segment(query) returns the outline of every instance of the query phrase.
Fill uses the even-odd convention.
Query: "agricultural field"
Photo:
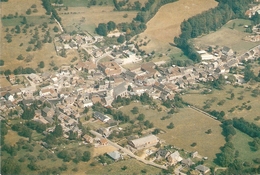
[[[260,42],[250,42],[243,40],[243,38],[249,35],[250,35],[250,33],[246,33],[245,30],[244,25],[249,25],[252,23],[248,20],[237,19],[230,21],[220,29],[217,31],[195,39],[193,40],[195,45],[204,47],[205,46],[213,45],[226,46],[232,48],[239,55],[243,54],[244,53],[250,49],[260,44]],[[233,30],[233,27],[233,23],[235,23],[235,26]]]
[[[114,21],[117,24],[123,22],[131,22],[134,17],[136,16],[137,12],[138,11],[114,11],[114,7],[112,6],[91,6],[90,8],[84,7],[69,7],[66,11],[64,7],[59,11],[57,11],[62,19],[62,23],[65,28],[68,32],[72,32],[73,30],[78,31],[82,31],[86,30],[91,33],[95,33],[95,29],[98,25],[100,23],[106,23],[110,21]],[[125,14],[127,14],[127,17],[124,17]]]
[[[259,114],[260,105],[259,100],[259,96],[254,97],[253,92],[254,89],[260,89],[257,87],[252,88],[240,87],[236,87],[236,88],[230,85],[226,85],[228,86],[225,86],[225,90],[215,90],[215,88],[211,94],[201,94],[202,91],[191,91],[182,96],[184,101],[199,107],[199,108],[203,109],[204,106],[208,103],[210,103],[210,107],[205,110],[210,110],[223,111],[226,113],[225,118],[230,119],[235,117],[239,118],[242,117],[249,122],[252,122],[260,126],[260,120],[256,121],[255,119],[260,113]],[[231,94],[232,93],[234,93],[234,98],[230,100]],[[251,106],[251,109],[247,109],[242,106],[248,106],[246,107]],[[233,107],[234,111],[233,112],[229,112]],[[222,101],[224,103],[220,105],[218,103]]]
[[[147,23],[147,28],[144,32],[140,34],[140,40],[146,38],[147,36],[147,40],[151,40],[148,45],[141,48],[147,52],[167,50],[170,46],[169,44],[173,42],[174,37],[179,35],[181,31],[180,30],[180,25],[183,20],[193,16],[209,9],[217,6],[217,2],[214,0],[202,0],[198,1],[190,0],[179,0],[179,1],[172,3],[167,4],[161,7],[154,17]]]
[[[179,112],[172,115],[167,113],[165,110],[158,112],[157,110],[149,109],[149,107],[141,105],[141,103],[131,103],[131,104],[120,109],[123,113],[127,114],[131,114],[129,118],[134,119],[138,116],[138,114],[134,115],[130,112],[135,106],[139,108],[139,114],[143,113],[145,116],[145,120],[148,120],[153,123],[155,128],[161,129],[164,133],[158,135],[158,137],[166,142],[166,144],[170,144],[190,152],[194,151],[198,151],[200,155],[204,156],[209,157],[210,161],[214,159],[216,153],[220,152],[219,148],[224,145],[225,141],[223,136],[221,135],[222,129],[220,126],[220,122],[208,117],[207,116],[187,107],[180,109]],[[168,129],[167,127],[172,121],[175,127],[172,129]],[[172,116],[170,118],[163,120],[161,118],[168,115]],[[210,129],[212,130],[212,134],[206,134],[205,132]],[[198,144],[194,147],[190,146],[194,142]]]

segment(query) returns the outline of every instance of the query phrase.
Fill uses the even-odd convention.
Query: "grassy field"
[[[258,158],[259,158],[260,152],[260,150],[256,151],[251,151],[250,147],[248,143],[253,141],[253,138],[252,138],[244,133],[243,133],[238,130],[236,130],[236,134],[233,138],[232,142],[234,145],[235,149],[239,151],[239,156],[238,158],[244,161],[252,162],[253,159]]]
[[[90,8],[84,7],[70,7],[67,12],[63,9],[57,13],[59,13],[62,19],[62,23],[67,31],[70,32],[74,30],[78,31],[79,30],[88,30],[88,32],[93,33],[95,32],[95,27],[97,27],[99,23],[106,23],[110,21],[114,21],[117,24],[123,22],[131,22],[134,17],[136,16],[137,12],[135,11],[114,11],[114,7],[112,6],[91,6]],[[126,18],[122,17],[126,14],[129,16]]]
[[[27,17],[26,13],[27,9],[31,8],[32,11],[34,9],[30,7],[34,4],[35,4],[38,11],[39,12],[35,13],[32,12],[30,16],[39,15],[44,15],[46,11],[44,10],[46,9],[42,8],[42,1],[40,0],[29,0],[31,1],[23,0],[9,0],[8,2],[4,2],[0,3],[1,9],[1,14],[2,16],[10,14],[16,15],[15,14],[17,11],[18,15],[26,15]]]
[[[17,134],[17,132],[10,130],[8,130],[8,132],[6,136],[5,137],[5,143],[11,145],[15,145],[18,140],[19,142],[19,139],[22,139],[29,140],[24,137],[22,137]]]
[[[89,3],[92,0],[72,0],[74,1],[70,0],[63,0],[63,2],[64,6],[73,7],[87,7]],[[113,0],[96,0],[96,4],[99,5],[101,4],[99,3],[103,3],[103,5],[113,5]],[[52,0],[52,2],[55,2],[55,0]]]
[[[147,28],[144,32],[140,34],[140,39],[143,39],[145,36],[152,41],[147,46],[141,47],[149,53],[153,50],[160,51],[164,48],[168,48],[170,46],[169,43],[173,43],[174,37],[180,35],[180,25],[183,20],[189,18],[193,16],[209,9],[217,6],[217,2],[213,0],[202,0],[198,1],[188,0],[179,0],[179,1],[162,6],[156,14],[147,24]]]
[[[54,38],[55,32],[53,31],[53,27],[58,25],[55,23],[50,24],[50,16],[44,16],[46,11],[41,4],[41,0],[22,1],[14,0],[10,0],[5,3],[1,3],[2,8],[2,16],[5,15],[18,13],[18,16],[22,14],[26,16],[27,22],[31,26],[27,29],[26,33],[23,33],[24,26],[21,23],[22,18],[19,17],[10,19],[3,19],[1,23],[1,34],[0,38],[1,42],[1,57],[5,62],[4,66],[1,67],[1,70],[6,70],[8,69],[13,70],[19,66],[28,67],[35,69],[37,68],[40,61],[44,61],[45,67],[39,71],[45,71],[50,69],[52,67],[49,65],[52,61],[58,67],[64,64],[69,64],[73,57],[77,56],[78,58],[78,53],[74,51],[67,52],[67,58],[63,58],[57,55],[53,43],[45,43],[40,50],[31,51],[27,52],[26,50],[30,45],[33,49],[35,44],[29,44],[30,39],[34,37],[35,29],[38,29],[39,35],[39,39],[42,40],[46,30],[49,30],[51,38]],[[38,12],[30,15],[25,15],[25,11],[33,5],[34,3],[37,7]],[[12,31],[16,25],[19,25],[21,29],[21,33],[16,33]],[[12,35],[12,42],[8,43],[5,37],[8,33]],[[48,25],[44,32],[41,26],[46,21]],[[26,59],[20,60],[15,59],[21,54]],[[32,58],[30,62],[25,61],[28,57]]]
[[[170,119],[161,120],[161,117],[169,115],[165,111],[159,112],[156,110],[149,109],[148,107],[144,106],[139,103],[131,103],[131,104],[120,109],[127,114],[131,114],[131,109],[136,105],[139,109],[139,113],[145,114],[145,120],[149,120],[149,121],[153,122],[155,127],[166,132],[158,135],[159,138],[166,141],[166,144],[171,144],[182,149],[182,148],[188,151],[197,151],[203,156],[207,156],[211,160],[214,158],[216,153],[220,152],[219,148],[225,144],[224,138],[221,134],[222,130],[220,126],[220,122],[219,122],[208,117],[189,108],[182,108],[179,113],[174,114]],[[171,121],[175,125],[174,129],[166,129]],[[211,134],[204,133],[209,129],[213,130]],[[135,119],[138,115],[130,115],[131,119]],[[194,141],[198,144],[194,147],[190,146]]]
[[[229,22],[220,29],[217,31],[201,37],[194,39],[194,43],[199,46],[217,45],[222,46],[226,46],[231,48],[239,54],[242,54],[252,48],[260,44],[260,42],[252,42],[244,41],[243,38],[248,35],[250,35],[251,34],[244,32],[245,30],[244,26],[240,26],[241,24],[246,25],[250,25],[250,21],[248,20],[237,19]],[[236,24],[234,29],[232,29],[233,25],[234,22]]]
[[[231,85],[227,85],[226,87],[225,85],[225,90],[213,90],[213,93],[211,94],[204,95],[198,92],[192,93],[194,92],[187,93],[183,96],[183,100],[188,102],[201,108],[202,109],[205,104],[206,100],[215,100],[212,103],[211,107],[206,110],[211,110],[224,111],[226,114],[225,118],[244,117],[248,122],[253,122],[259,126],[260,126],[260,121],[256,121],[254,120],[260,113],[260,108],[259,97],[254,97],[252,96],[252,92],[253,88],[250,90],[243,88],[239,87],[235,88]],[[238,109],[243,105],[244,102],[247,106],[253,107],[249,110],[244,109],[242,110]],[[234,99],[232,100],[228,99],[231,97],[230,93],[234,93]],[[222,101],[223,100],[225,101],[223,105],[218,105],[218,102]],[[232,107],[236,107],[235,108],[234,112],[228,112]]]
[[[5,77],[1,77],[0,79],[0,83],[1,87],[6,87],[11,86],[11,84]]]

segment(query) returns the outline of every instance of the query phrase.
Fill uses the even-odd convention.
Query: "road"
[[[148,165],[151,165],[158,168],[163,169],[167,169],[167,167],[162,165],[157,164],[153,162],[148,161],[141,158],[132,153],[131,151],[127,149],[122,147],[116,143],[113,142],[107,139],[109,144],[119,149],[123,152],[130,156],[130,157],[135,158],[135,159],[144,163]],[[99,138],[103,138],[102,135],[92,130],[90,132],[95,135],[95,136]]]

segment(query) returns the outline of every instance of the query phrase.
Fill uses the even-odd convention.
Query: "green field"
[[[131,103],[131,104],[120,109],[123,112],[129,115],[131,119],[135,119],[138,114],[134,115],[130,112],[133,107],[136,106],[139,108],[139,114],[143,113],[146,116],[144,120],[148,120],[153,123],[155,127],[166,132],[157,136],[166,142],[166,144],[170,144],[182,149],[182,148],[190,152],[193,151],[197,151],[203,156],[207,156],[212,161],[215,157],[216,153],[220,152],[219,148],[224,145],[225,141],[223,136],[221,135],[222,129],[219,122],[200,113],[188,107],[180,109],[180,112],[175,114],[171,117],[169,119],[161,120],[162,117],[168,115],[166,111],[159,112],[156,110],[151,109],[150,110],[148,106],[144,106],[140,103]],[[171,121],[176,126],[172,129],[166,129]],[[209,129],[213,130],[211,134],[204,133]],[[193,147],[190,145],[194,142],[197,142],[197,146]]]
[[[50,22],[50,18],[47,16],[26,16],[27,22],[29,24],[39,25],[45,22],[49,23]],[[19,18],[6,19],[2,19],[2,22],[3,26],[8,27],[8,26],[12,26],[21,25],[22,23],[23,18],[17,17]]]
[[[260,115],[260,108],[259,97],[253,97],[252,95],[252,91],[254,88],[250,89],[250,90],[243,87],[238,87],[236,88],[230,85],[226,85],[224,90],[213,90],[213,93],[209,94],[201,94],[202,91],[191,91],[182,96],[184,101],[199,107],[199,108],[203,109],[203,106],[205,106],[207,100],[211,100],[215,102],[212,102],[210,108],[206,109],[207,110],[225,111],[225,118],[232,119],[230,118],[238,117],[236,118],[244,117],[244,119],[250,122],[253,122],[259,126],[260,126],[260,121],[255,121],[254,119],[258,116]],[[249,110],[240,108],[244,105],[243,104],[253,107]],[[231,93],[234,93],[234,99],[230,101]],[[223,100],[225,101],[223,105],[218,105],[218,103]],[[234,107],[236,109],[232,112],[227,112]]]
[[[239,54],[243,54],[244,53],[250,49],[260,44],[260,42],[250,42],[243,40],[244,37],[250,35],[250,33],[243,32],[246,30],[243,26],[239,26],[239,24],[247,25],[250,24],[250,20],[245,20],[237,19],[229,22],[220,29],[215,32],[213,32],[204,36],[193,39],[195,45],[204,47],[207,46],[211,45],[226,46],[231,48]],[[232,29],[234,23],[236,23],[235,27],[236,28]]]
[[[251,151],[248,143],[253,141],[253,138],[252,138],[246,134],[238,130],[236,130],[236,135],[233,137],[232,142],[234,145],[235,149],[239,151],[239,156],[238,158],[244,161],[252,162],[253,159],[259,158],[260,152],[260,150],[256,151]]]
[[[63,2],[64,6],[73,7],[87,7],[88,5],[91,1],[92,0],[63,0]],[[100,5],[101,2],[102,4],[103,5],[113,5],[113,0],[96,0],[96,5]],[[52,2],[55,2],[55,0],[52,0]]]

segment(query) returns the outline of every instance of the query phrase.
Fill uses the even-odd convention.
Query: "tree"
[[[111,21],[110,20],[107,24],[107,29],[108,31],[112,31],[116,29],[116,25],[115,22]]]
[[[18,35],[21,31],[20,26],[18,25],[16,25],[15,27],[15,31]]]
[[[27,24],[27,19],[24,15],[22,22],[22,24]]]
[[[56,125],[56,126],[52,134],[54,135],[52,136],[59,137],[63,135],[63,130],[61,125]]]
[[[38,40],[35,46],[37,48],[40,50],[42,47],[42,42]]]
[[[139,112],[139,108],[137,107],[132,107],[134,108],[130,111],[134,114],[138,114]]]
[[[155,131],[152,132],[152,134],[156,135],[160,133],[160,129],[157,128],[153,130]]]
[[[4,60],[0,60],[0,66],[3,66],[4,64]]]
[[[4,174],[20,174],[21,172],[21,168],[17,161],[12,157],[10,157],[6,159],[1,161],[1,173]]]
[[[144,120],[145,116],[144,114],[139,114],[137,118],[137,120],[142,121]]]
[[[26,120],[30,120],[34,118],[35,113],[34,109],[29,107],[25,107],[23,110],[23,112],[21,116],[22,119]]]
[[[231,93],[230,99],[232,99],[230,100],[234,99],[234,95],[235,97],[234,93]]]
[[[26,12],[27,15],[30,15],[31,13],[31,9],[29,8]]]
[[[59,30],[60,29],[56,26],[54,26],[53,31],[57,33]]]
[[[121,35],[117,38],[117,42],[122,44],[123,43],[125,42],[125,36],[123,35]]]
[[[173,129],[174,128],[174,124],[172,122],[166,127],[169,129]]]
[[[84,151],[82,158],[83,161],[85,162],[89,161],[91,157],[91,153],[88,151]]]
[[[45,66],[44,61],[41,61],[38,66],[40,68],[44,68]]]
[[[107,29],[107,25],[104,23],[99,23],[97,28],[96,29],[97,34],[101,35],[102,36],[107,36],[107,31],[108,33]]]
[[[17,58],[17,60],[23,60],[24,58],[24,56],[20,54]]]

